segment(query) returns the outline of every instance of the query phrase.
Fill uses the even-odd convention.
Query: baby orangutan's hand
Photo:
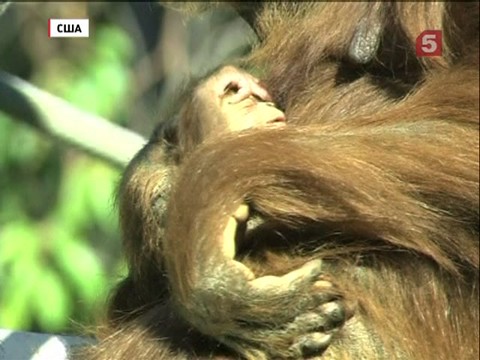
[[[214,82],[213,89],[214,87],[215,94],[221,98],[230,93],[229,103],[237,103],[252,96],[257,99],[264,102],[271,102],[272,98],[266,89],[261,83],[260,80],[248,73],[242,70],[232,66],[226,66],[206,82],[209,83]]]
[[[205,104],[210,104],[208,111],[209,116],[213,118],[212,114],[218,113],[217,122],[218,133],[226,130],[226,132],[234,132],[253,128],[285,126],[286,118],[282,110],[275,106],[269,93],[259,80],[250,74],[240,69],[230,66],[225,66],[205,81],[199,88],[196,94],[198,99]]]

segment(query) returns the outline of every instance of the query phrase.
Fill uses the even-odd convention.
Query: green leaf
[[[101,163],[97,163],[90,167],[89,177],[91,186],[89,186],[86,192],[87,200],[89,211],[105,232],[112,233],[112,229],[116,229],[118,225],[117,221],[117,217],[114,205],[114,198],[120,177],[119,172]]]
[[[126,99],[128,88],[128,82],[129,76],[128,69],[117,63],[108,62],[98,62],[94,69],[94,79],[98,97],[102,100],[99,102],[97,112],[100,115],[106,118],[111,118],[122,109],[126,103],[123,99]]]
[[[78,292],[83,300],[90,304],[97,300],[104,295],[106,284],[106,276],[100,260],[96,255],[93,248],[91,248],[71,234],[65,229],[58,228],[57,231],[55,251],[53,255],[55,260],[66,279]]]
[[[0,112],[0,169],[6,165],[8,156],[8,151],[7,149],[9,145],[9,139],[10,139],[13,127],[13,120],[9,116],[5,115]]]
[[[20,164],[27,168],[31,167],[35,168],[40,158],[45,157],[45,149],[42,143],[46,140],[42,139],[40,134],[36,132],[32,129],[25,126],[17,126],[14,131],[11,132],[8,141],[7,150],[8,158]]]
[[[72,307],[71,300],[65,291],[64,287],[58,274],[48,269],[44,269],[38,279],[36,286],[35,294],[32,299],[33,310],[35,311],[35,317],[42,329],[53,332],[58,331],[64,328],[68,325],[70,312]]]
[[[134,51],[134,46],[132,40],[125,31],[118,27],[110,26],[104,26],[98,30],[96,37],[96,50],[99,58],[108,62],[114,61],[116,60],[125,62],[132,58]]]
[[[4,297],[0,302],[1,311],[0,312],[0,328],[6,328],[16,330],[27,330],[31,325],[31,318],[32,320],[29,304],[30,293],[28,288],[24,284],[20,283],[21,285],[14,289],[12,289],[12,285],[13,281],[7,277],[5,287],[8,290],[4,290]]]
[[[84,74],[82,78],[74,82],[73,86],[66,90],[64,96],[66,100],[79,108],[91,113],[98,114],[102,104],[103,99],[103,95],[99,91],[97,87],[91,74]]]
[[[27,252],[22,257],[18,257],[11,265],[2,284],[2,290],[0,300],[0,307],[2,310],[0,313],[0,327],[22,330],[30,328],[32,318],[31,299],[35,299],[35,287],[40,276],[39,265],[35,258],[31,252]]]
[[[39,249],[40,240],[39,235],[36,229],[31,223],[23,221],[18,221],[5,224],[0,231],[0,266],[5,266],[5,265],[13,262],[17,262],[24,258],[28,260],[32,259],[36,257]]]
[[[87,227],[90,221],[90,215],[88,211],[87,196],[88,188],[93,185],[90,183],[87,175],[89,171],[88,167],[84,166],[84,162],[80,161],[77,161],[69,167],[68,171],[66,171],[63,179],[62,188],[60,189],[59,204],[55,211],[54,217],[56,222],[61,224],[65,227],[77,230],[78,231],[85,227]]]

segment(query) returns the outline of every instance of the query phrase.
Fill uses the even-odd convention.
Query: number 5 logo
[[[420,57],[424,57],[441,56],[442,54],[442,30],[424,30],[416,39],[416,55]]]

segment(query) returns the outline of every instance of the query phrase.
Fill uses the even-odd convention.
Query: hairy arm
[[[202,332],[232,346],[240,344],[256,349],[276,349],[290,345],[289,332],[303,315],[314,313],[318,304],[312,298],[319,292],[308,267],[299,275],[277,281],[271,277],[266,281],[258,280],[224,248],[225,232],[241,204],[247,199],[262,213],[294,227],[310,222],[333,224],[344,232],[382,241],[390,246],[408,250],[430,258],[449,271],[456,272],[458,259],[478,268],[478,246],[472,242],[467,230],[478,221],[478,111],[475,93],[457,100],[469,102],[464,111],[452,111],[451,102],[437,103],[434,116],[425,110],[434,108],[420,90],[398,106],[373,118],[357,118],[338,126],[313,125],[252,132],[226,138],[219,142],[207,144],[194,153],[182,168],[170,203],[164,247],[169,256],[165,260],[174,302],[183,317]],[[455,237],[451,236],[453,228],[457,229]]]

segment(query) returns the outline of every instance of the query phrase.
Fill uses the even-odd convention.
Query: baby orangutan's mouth
[[[267,124],[273,124],[282,123],[286,123],[286,118],[284,114],[283,114],[271,120],[267,121]]]
[[[280,124],[284,124],[286,121],[286,117],[284,113],[272,102],[265,102],[264,104],[276,110],[274,111],[279,115],[277,115],[271,120],[267,121],[267,124],[273,124],[277,125]]]

